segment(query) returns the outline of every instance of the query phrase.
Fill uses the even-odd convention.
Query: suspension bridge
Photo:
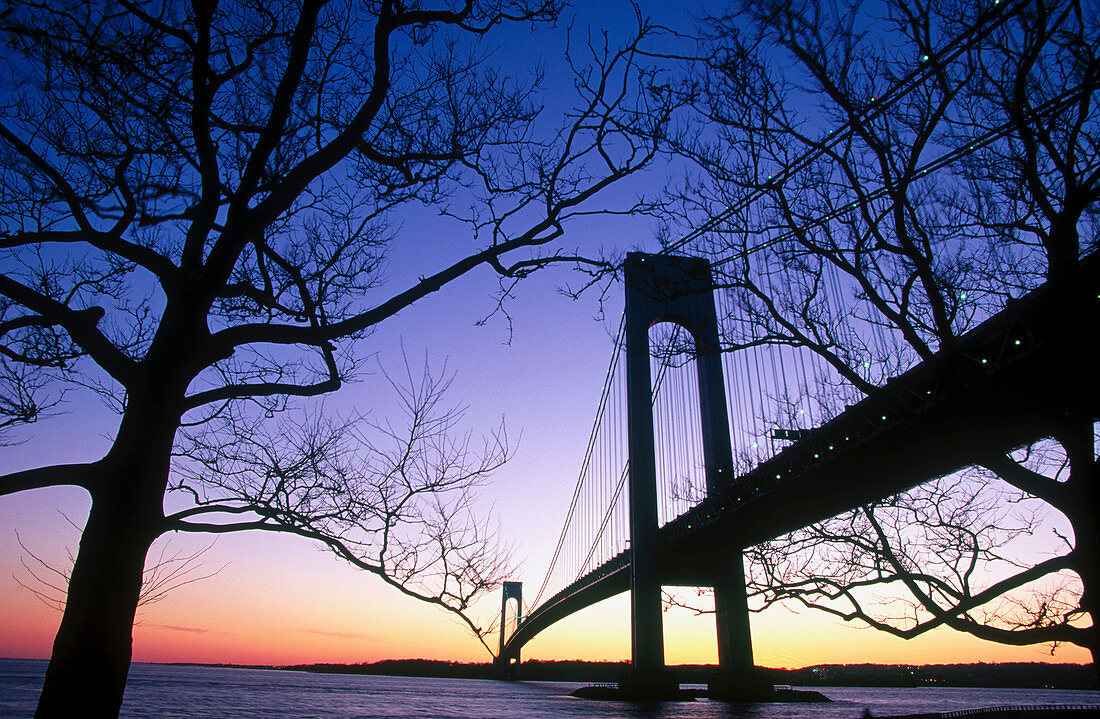
[[[630,592],[631,669],[620,685],[635,696],[659,697],[675,690],[675,679],[664,667],[661,586],[713,587],[719,669],[710,687],[712,695],[743,698],[761,692],[754,669],[742,557],[745,548],[952,472],[1050,435],[1072,407],[1100,417],[1100,384],[1089,349],[1100,319],[1100,268],[1096,256],[1084,260],[1074,287],[1041,286],[996,308],[986,304],[986,319],[960,337],[914,360],[874,316],[844,305],[862,293],[823,260],[813,309],[830,329],[815,353],[805,341],[763,336],[733,337],[742,306],[730,292],[717,292],[709,261],[679,254],[701,245],[776,186],[820,162],[853,137],[854,127],[871,122],[951,62],[966,55],[1026,4],[1026,0],[994,0],[958,35],[914,63],[913,68],[858,109],[844,126],[835,128],[763,182],[655,255],[631,253],[624,264],[625,310],[570,507],[547,574],[529,603],[518,581],[503,585],[499,664],[506,675],[515,670],[524,644],[559,620],[616,594]],[[759,263],[763,296],[781,297],[785,273],[768,271],[767,251],[874,202],[890,203],[895,185],[861,186],[858,199],[784,230],[774,224],[719,262]],[[909,175],[917,182],[1012,133],[1010,123],[987,130],[926,160]],[[1056,116],[1097,89],[1095,82],[1083,82],[1032,108],[1025,118]],[[846,349],[828,361],[828,347]]]
[[[1100,276],[1094,257],[1086,261],[1074,294],[1045,285],[1015,300],[947,347],[863,396],[842,388],[823,361],[793,347],[755,347],[724,354],[718,318],[731,310],[715,292],[709,263],[702,258],[631,253],[624,264],[625,311],[571,506],[549,570],[533,601],[524,605],[520,582],[504,584],[499,663],[506,673],[518,664],[521,648],[536,635],[570,614],[617,594],[630,591],[632,667],[622,686],[638,696],[662,696],[678,686],[664,665],[661,586],[713,587],[719,668],[710,688],[713,695],[744,696],[760,692],[754,667],[741,553],[744,548],[976,463],[992,452],[1003,452],[1049,435],[1070,405],[1100,409],[1100,386],[1088,348],[1100,317]],[[827,394],[809,391],[813,386],[831,388]]]

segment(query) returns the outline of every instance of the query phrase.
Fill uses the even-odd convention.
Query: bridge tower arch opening
[[[692,336],[677,322],[663,321],[650,327],[651,366],[656,473],[658,498],[658,524],[662,526],[705,499],[708,494],[707,469],[702,446],[702,425],[697,354]]]
[[[653,395],[651,328],[666,321],[684,328],[693,340],[698,389],[699,426],[706,493],[711,494],[733,481],[733,461],[710,264],[702,258],[629,253],[624,268],[626,299],[626,356],[629,471],[629,503],[631,546],[631,635],[632,669],[624,683],[633,693],[658,695],[676,690],[674,677],[665,669],[661,585],[655,537],[659,526]],[[699,585],[714,587],[718,652],[720,672],[711,689],[714,694],[734,694],[754,691],[757,681],[754,671],[741,552],[735,552],[709,560],[710,576],[699,578]]]

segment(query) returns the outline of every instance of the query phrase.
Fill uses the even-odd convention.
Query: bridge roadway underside
[[[1042,346],[1033,350],[1019,349],[1019,356],[1011,357],[1019,331],[1008,331],[998,342],[1006,354],[994,363],[987,358],[995,349],[985,346],[986,353],[959,352],[921,366],[888,385],[887,392],[853,406],[801,442],[790,447],[660,529],[657,542],[663,582],[690,586],[713,575],[715,563],[739,555],[739,550],[981,462],[983,458],[1047,437],[1066,422],[1068,409],[1100,417],[1100,377],[1092,345],[1098,325],[1095,305],[1088,325],[1043,338]]]
[[[656,569],[663,585],[710,586],[717,567],[739,559],[742,549],[980,462],[983,456],[1008,450],[1048,436],[1066,420],[1067,408],[1100,417],[1100,375],[1092,348],[1100,321],[1097,290],[1093,286],[1069,317],[1051,308],[1068,300],[1039,291],[964,336],[955,350],[941,354],[891,381],[882,392],[853,405],[804,440],[789,447],[658,530]],[[532,612],[506,645],[508,657],[546,627],[579,610],[629,589],[629,550],[581,578]]]

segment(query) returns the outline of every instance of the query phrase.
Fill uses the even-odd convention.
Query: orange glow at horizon
[[[348,626],[345,617],[329,616],[322,619],[288,615],[281,603],[270,612],[258,607],[196,616],[183,606],[164,612],[147,610],[134,629],[134,661],[261,665],[279,666],[318,663],[353,664],[384,660],[418,658],[465,662],[485,662],[490,658],[465,629],[432,608],[401,598],[394,603],[382,602],[375,620]],[[1023,662],[1091,663],[1087,650],[1064,645],[1052,657],[1047,646],[1013,647],[982,642],[945,629],[905,642],[867,628],[860,629],[811,615],[774,610],[753,617],[754,654],[759,667],[796,668],[821,664],[930,664]],[[583,611],[544,632],[524,648],[523,659],[616,661],[629,660],[629,612],[625,594]],[[21,619],[17,625],[6,620],[0,625],[0,656],[47,659],[60,614],[30,599],[4,595],[4,605]],[[712,618],[679,611],[665,617],[667,664],[713,664],[716,660]]]

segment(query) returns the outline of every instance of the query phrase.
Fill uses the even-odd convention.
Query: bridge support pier
[[[708,683],[708,693],[710,697],[730,701],[749,701],[767,698],[773,691],[773,685],[756,670],[753,657],[742,553],[738,551],[730,560],[726,576],[716,577],[714,584],[714,594],[719,670]]]
[[[494,660],[495,670],[498,678],[507,681],[513,681],[519,679],[519,673],[520,661],[519,656],[499,656]]]

